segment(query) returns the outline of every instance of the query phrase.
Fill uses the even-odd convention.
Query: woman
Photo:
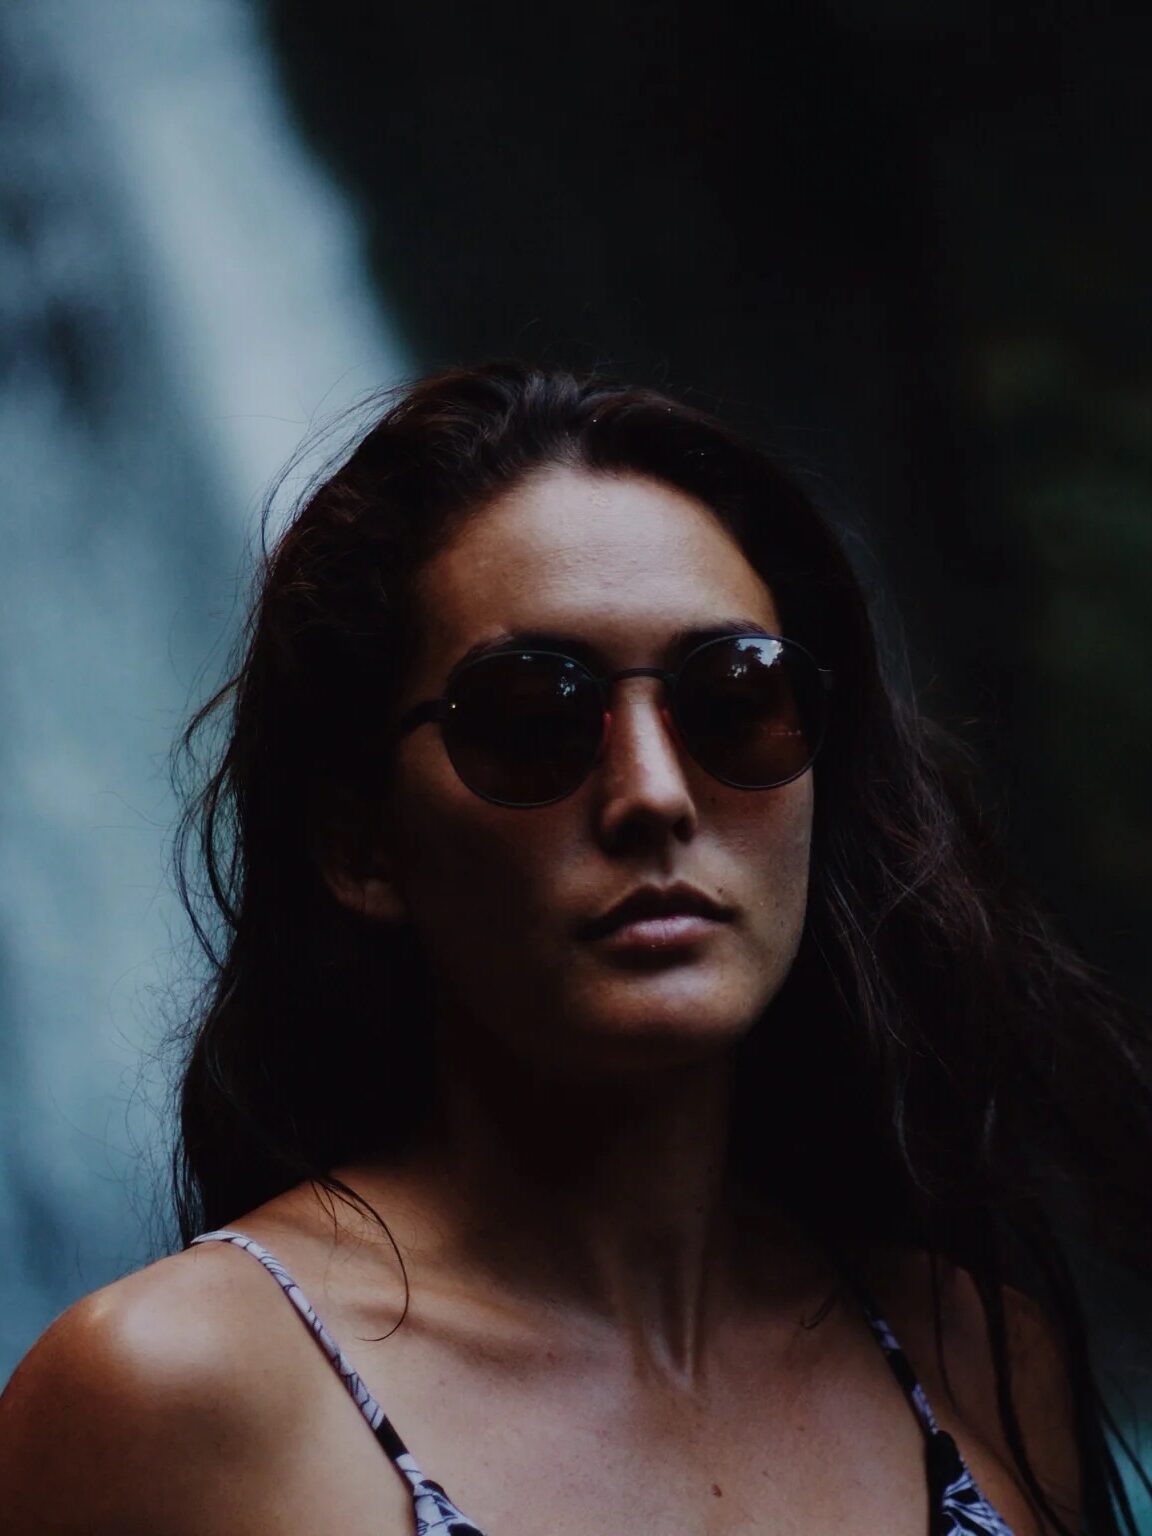
[[[1057,1233],[1051,1169],[1083,1183],[1106,1239],[1130,1216],[1147,1232],[1148,1187],[1123,1154],[1149,1137],[1145,1039],[1053,939],[997,866],[948,749],[883,677],[861,590],[830,529],[767,459],[716,421],[650,391],[495,364],[429,379],[398,400],[307,503],[268,560],[242,666],[188,733],[232,710],[222,762],[190,815],[223,925],[197,927],[218,965],[183,1078],[179,1203],[187,1248],[81,1302],[50,1328],[16,1374],[4,1404],[0,1486],[22,1532],[591,1534],[595,1533],[1112,1532],[1124,1502]]]

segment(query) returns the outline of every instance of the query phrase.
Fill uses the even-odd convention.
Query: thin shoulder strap
[[[891,1369],[917,1416],[926,1435],[930,1438],[939,1434],[939,1427],[925,1393],[892,1331],[877,1309],[870,1295],[850,1270],[843,1269],[844,1278],[853,1291]]]
[[[278,1259],[250,1237],[236,1231],[222,1229],[201,1234],[191,1240],[193,1244],[217,1241],[230,1243],[247,1251],[273,1276],[326,1355],[387,1454],[393,1459],[409,1453],[377,1402],[289,1273]]]
[[[409,1485],[413,1498],[417,1536],[431,1536],[435,1533],[451,1531],[459,1536],[484,1536],[479,1528],[464,1515],[446,1494],[441,1484],[426,1476],[395,1430],[380,1406],[289,1273],[277,1258],[247,1235],[233,1230],[221,1229],[201,1234],[191,1240],[194,1245],[214,1241],[226,1242],[246,1250],[273,1276],[329,1360],[374,1433],[378,1442]]]
[[[899,1343],[869,1294],[849,1265],[841,1260],[840,1271],[846,1283],[855,1295],[889,1365],[917,1417],[925,1435],[933,1533],[949,1536],[980,1532],[980,1536],[1014,1536],[1010,1526],[980,1490],[952,1434],[940,1428],[925,1393]]]

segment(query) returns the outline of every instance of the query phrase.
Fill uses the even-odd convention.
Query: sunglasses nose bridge
[[[613,709],[613,699],[618,683],[624,680],[641,677],[658,679],[663,685],[659,695],[661,712],[667,718],[672,685],[676,675],[664,669],[653,667],[634,667],[621,670],[601,678],[600,682],[605,718],[610,719]]]
[[[620,681],[639,677],[654,678],[660,681],[663,685],[661,692],[661,709],[663,714],[667,715],[672,686],[675,679],[675,674],[665,669],[653,667],[634,667],[620,670],[600,679],[606,715],[610,716],[612,709],[612,697],[616,686]]]
[[[608,743],[616,710],[614,700],[618,684],[622,681],[638,678],[654,678],[663,686],[654,692],[663,728],[675,750],[679,747],[678,733],[675,729],[671,708],[671,689],[675,679],[675,674],[664,669],[653,667],[635,667],[621,670],[600,679],[603,708],[601,736],[597,761],[601,760]]]

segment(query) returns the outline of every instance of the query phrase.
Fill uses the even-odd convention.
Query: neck
[[[626,1338],[638,1373],[690,1385],[700,1377],[720,1326],[772,1308],[791,1319],[830,1275],[826,1261],[783,1214],[738,1192],[728,1161],[732,1061],[729,1055],[596,1083],[543,1079],[530,1065],[498,1052],[488,1040],[474,1052],[455,1041],[435,1090],[436,1112],[405,1168],[437,1239],[424,1260],[445,1276],[467,1275],[469,1287],[527,1305],[542,1304]]]

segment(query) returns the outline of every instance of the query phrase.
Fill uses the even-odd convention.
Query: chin
[[[704,1007],[687,1000],[679,1007],[645,1005],[637,998],[629,1005],[570,1020],[570,1037],[585,1061],[597,1057],[605,1063],[623,1067],[655,1069],[711,1059],[728,1054],[753,1028],[761,1009]]]

